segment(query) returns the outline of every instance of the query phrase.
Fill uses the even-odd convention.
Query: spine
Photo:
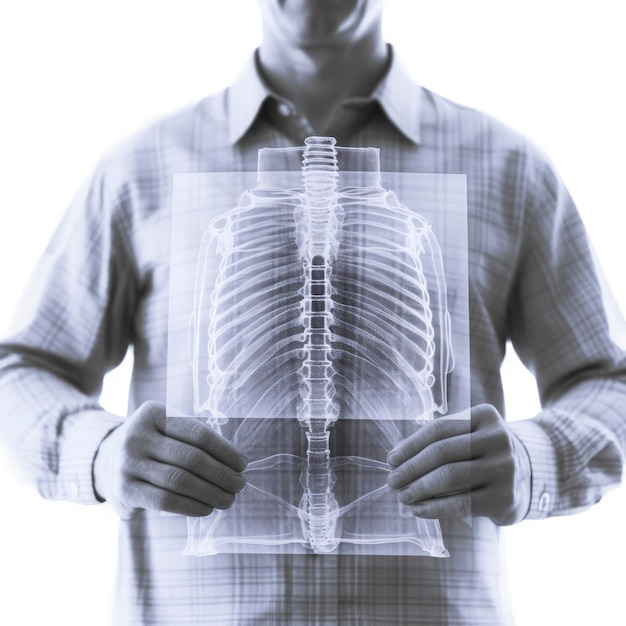
[[[303,259],[304,281],[301,319],[304,330],[303,361],[300,370],[300,403],[297,418],[306,429],[307,443],[307,459],[303,477],[304,493],[300,507],[303,530],[310,546],[317,554],[333,551],[340,542],[335,538],[338,516],[338,504],[333,494],[334,478],[330,457],[330,429],[339,415],[333,380],[336,373],[332,361],[331,341],[332,305],[331,263],[336,253],[340,225],[335,208],[338,170],[334,138],[307,138],[303,162],[304,204],[301,223],[300,248]]]

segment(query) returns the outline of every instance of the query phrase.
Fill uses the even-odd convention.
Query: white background
[[[26,0],[3,4],[0,10],[0,275],[0,328],[4,329],[23,286],[72,195],[104,151],[146,123],[228,84],[261,38],[255,0],[106,0]],[[529,0],[520,3],[507,0],[387,0],[386,36],[395,43],[405,65],[422,84],[450,98],[487,111],[527,135],[549,154],[577,201],[606,274],[621,307],[626,309],[626,282],[623,277],[624,251],[626,108],[623,67],[626,52],[621,1]],[[116,564],[116,520],[108,508],[44,502],[29,488],[19,484],[3,463],[0,467],[0,622],[9,624],[108,625]],[[504,532],[504,557],[514,613],[520,626],[623,624],[624,618],[622,566],[626,557],[626,492],[622,487],[582,516],[521,524]],[[509,417],[531,417],[538,408],[532,379],[511,361],[506,365]],[[115,412],[125,412],[123,389],[127,370],[108,380],[103,401]]]

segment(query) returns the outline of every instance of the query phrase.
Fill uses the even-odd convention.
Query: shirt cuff
[[[531,468],[531,493],[529,511],[524,519],[543,519],[549,516],[552,510],[556,493],[557,460],[553,445],[549,437],[541,427],[531,419],[508,422],[508,426],[523,444],[528,454]]]
[[[110,432],[122,423],[123,418],[114,415],[101,410],[88,410],[67,416],[63,424],[63,436],[59,453],[59,471],[56,482],[56,499],[68,500],[83,504],[95,504],[103,501],[97,497],[94,487],[93,476],[93,462],[100,443]]]

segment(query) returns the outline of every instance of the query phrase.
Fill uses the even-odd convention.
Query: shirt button
[[[77,483],[72,481],[69,485],[68,492],[70,498],[74,500],[78,499],[79,492],[79,488]]]
[[[277,111],[280,116],[285,117],[292,115],[292,109],[290,105],[284,102],[280,102],[277,106]]]
[[[547,512],[549,509],[551,500],[549,492],[543,492],[539,499],[538,506],[538,510],[542,512]]]

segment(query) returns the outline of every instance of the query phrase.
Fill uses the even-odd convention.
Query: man
[[[547,164],[521,139],[482,116],[449,103],[409,82],[381,37],[381,1],[261,1],[265,37],[256,61],[230,90],[154,127],[100,166],[89,189],[76,200],[45,261],[51,277],[39,297],[28,325],[2,345],[2,417],[45,496],[87,502],[105,498],[123,518],[119,623],[360,623],[487,624],[503,622],[496,554],[497,525],[574,511],[594,503],[621,474],[626,393],[623,357],[610,342],[582,230],[569,198]],[[310,134],[334,135],[341,145],[380,145],[384,170],[466,173],[470,219],[470,263],[473,427],[470,456],[467,436],[437,422],[390,451],[390,483],[418,516],[441,518],[451,556],[449,560],[379,557],[221,555],[201,560],[179,557],[185,533],[184,519],[160,516],[162,510],[193,516],[232,506],[244,485],[245,460],[237,448],[196,423],[169,418],[166,431],[163,386],[166,359],[167,265],[167,220],[173,172],[255,170],[258,147],[298,145]],[[509,337],[536,374],[546,409],[537,418],[508,427],[502,419],[502,396],[497,374],[505,341]],[[123,421],[100,410],[93,398],[104,372],[121,359],[130,341],[135,345],[134,413]],[[459,519],[470,510],[475,518],[471,527]]]

